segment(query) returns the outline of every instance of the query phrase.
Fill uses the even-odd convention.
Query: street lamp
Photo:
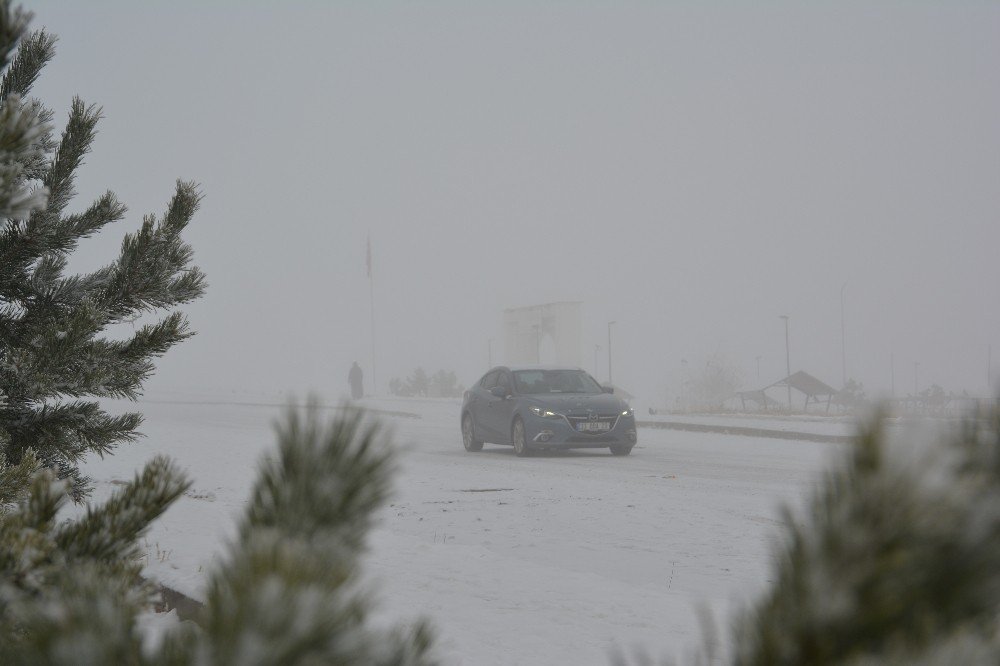
[[[786,353],[786,381],[787,391],[789,410],[791,410],[792,403],[791,400],[791,388],[789,380],[791,374],[790,369],[789,333],[789,316],[785,315],[780,315],[779,318],[783,319],[785,323]]]
[[[687,412],[687,407],[686,388],[689,384],[688,363],[686,359],[682,358],[681,361],[682,372],[681,385],[681,407]]]
[[[595,379],[598,374],[598,353],[601,348],[599,344],[595,344],[594,349],[594,357]]]
[[[845,308],[844,305],[845,301],[844,296],[844,292],[847,284],[846,282],[842,285],[841,292],[841,323],[842,345],[842,370],[843,386],[846,387],[847,383],[846,358],[846,340],[845,335],[844,312]]]
[[[536,343],[536,363],[540,365],[540,324],[534,324],[533,327],[535,331]]]
[[[609,385],[613,386],[612,373],[612,352],[611,333],[611,329],[612,325],[616,323],[615,321],[609,321],[607,325],[608,329],[608,381]]]
[[[895,399],[895,383],[894,360],[894,354],[890,352],[890,368],[891,390],[891,397]]]

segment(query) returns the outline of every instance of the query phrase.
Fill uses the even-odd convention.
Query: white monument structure
[[[558,302],[504,310],[505,361],[510,365],[533,364],[548,364],[582,367],[582,331],[581,302]]]

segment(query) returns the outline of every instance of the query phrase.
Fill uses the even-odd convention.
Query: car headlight
[[[537,416],[545,418],[557,418],[561,415],[553,411],[542,408],[536,406],[532,406],[528,408],[531,412]]]
[[[621,413],[621,416],[632,416],[634,412],[633,408],[629,407],[625,407]]]

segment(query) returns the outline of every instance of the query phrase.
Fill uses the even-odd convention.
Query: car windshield
[[[602,388],[592,377],[582,370],[522,370],[513,372],[516,393],[527,394],[573,393],[593,394],[602,392]]]

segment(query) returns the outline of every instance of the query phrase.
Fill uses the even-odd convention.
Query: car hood
[[[618,412],[628,407],[620,398],[602,392],[601,394],[569,394],[565,395],[553,394],[531,395],[524,397],[531,404],[542,406],[563,414],[592,411],[599,412]]]

